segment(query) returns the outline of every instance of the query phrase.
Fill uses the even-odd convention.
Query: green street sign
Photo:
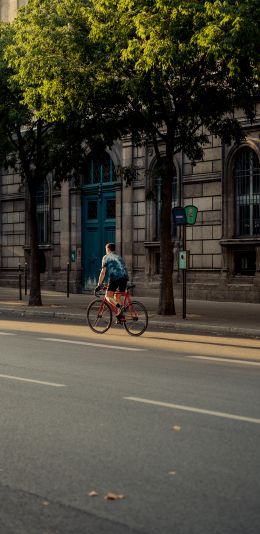
[[[187,268],[187,251],[180,251],[179,254],[179,269],[182,270],[186,270]]]
[[[179,252],[179,269],[181,270],[185,270],[189,268],[190,262],[190,251],[188,250],[183,250]]]
[[[197,216],[198,210],[198,209],[196,206],[192,205],[187,205],[189,206],[185,206],[186,218],[186,223],[190,225],[191,225],[195,224]]]

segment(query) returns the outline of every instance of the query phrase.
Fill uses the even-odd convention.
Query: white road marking
[[[0,332],[0,335],[9,336],[16,336],[17,334],[16,333],[8,332]]]
[[[141,352],[142,351],[146,351],[147,349],[128,347],[122,346],[118,346],[106,344],[95,343],[79,341],[70,340],[55,338],[51,338],[43,337],[38,339],[40,339],[40,340],[53,342],[57,342],[64,343],[81,345],[86,346],[90,346],[94,347],[111,349],[128,351],[132,351],[136,352],[137,351]]]
[[[24,378],[15,376],[0,374],[0,378],[4,378],[7,379],[20,381],[32,383],[49,386],[56,387],[66,387],[66,385],[64,384],[60,384],[56,383],[48,382],[32,379]]]
[[[124,397],[125,401],[126,400],[147,404],[164,407],[179,410],[197,413],[229,419],[243,421],[258,424],[260,424],[260,419],[253,418],[241,416],[236,415],[227,413],[213,411],[202,409],[181,405],[163,402],[146,399],[142,398],[134,397]]]
[[[216,361],[220,363],[230,363],[255,366],[260,366],[260,362],[252,361],[241,360],[224,358],[218,357],[220,358],[215,357],[199,356],[188,356],[188,358],[195,359],[203,360]]]

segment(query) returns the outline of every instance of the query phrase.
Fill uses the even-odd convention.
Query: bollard
[[[28,265],[26,261],[25,263],[24,270],[25,274],[24,278],[25,290],[25,295],[27,295],[27,279],[28,269]]]
[[[22,280],[21,267],[20,262],[18,266],[19,274],[19,300],[22,300]]]
[[[70,265],[68,261],[67,266],[67,298],[69,298],[69,293],[70,277]]]

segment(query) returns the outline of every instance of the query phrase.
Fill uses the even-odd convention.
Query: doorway
[[[102,258],[105,253],[105,244],[109,242],[115,242],[116,218],[116,201],[115,172],[113,163],[108,154],[105,152],[98,156],[91,153],[88,159],[87,166],[87,174],[82,189],[82,247],[83,251],[82,260],[82,285],[84,291],[92,291],[97,284]]]

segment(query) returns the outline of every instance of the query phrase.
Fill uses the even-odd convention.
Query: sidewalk
[[[158,300],[154,298],[137,296],[135,300],[140,300],[146,306],[149,316],[149,330],[158,329],[165,331],[185,332],[197,334],[230,335],[253,338],[260,338],[260,304],[229,302],[222,302],[187,300],[187,319],[182,319],[182,300],[175,299],[176,311],[176,316],[162,316],[157,314]],[[0,287],[0,320],[11,318],[15,319],[24,318],[28,320],[35,318],[62,321],[66,320],[77,323],[86,323],[86,310],[90,301],[94,298],[94,295],[84,294],[71,294],[68,299],[66,293],[42,290],[42,297],[43,307],[28,307],[28,296],[22,295],[22,300],[19,300],[19,288]]]

